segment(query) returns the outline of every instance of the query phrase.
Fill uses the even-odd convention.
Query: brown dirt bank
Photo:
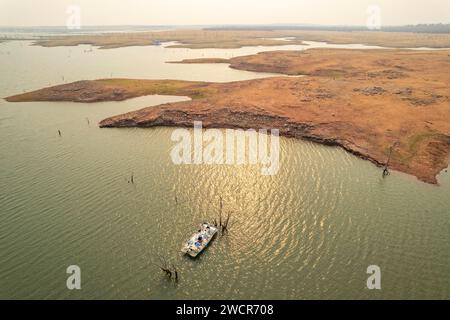
[[[437,183],[436,176],[441,170],[447,167],[450,159],[450,51],[425,52],[386,50],[345,50],[315,49],[306,52],[278,51],[231,59],[233,67],[248,70],[311,75],[304,78],[278,77],[227,83],[201,83],[197,82],[117,79],[79,82],[41,90],[7,98],[8,101],[65,100],[84,102],[112,100],[122,100],[130,97],[147,94],[174,94],[193,97],[192,101],[173,103],[147,108],[106,119],[100,123],[100,127],[111,127],[192,126],[193,120],[202,120],[205,127],[237,128],[279,128],[282,135],[313,140],[322,143],[341,146],[347,150],[378,165],[385,163],[390,147],[396,145],[390,164],[391,168],[410,174],[428,183]]]

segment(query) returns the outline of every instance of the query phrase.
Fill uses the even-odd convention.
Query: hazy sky
[[[65,10],[71,5],[79,5],[81,9],[81,25],[149,25],[172,24],[244,24],[301,23],[351,25],[365,25],[367,20],[367,7],[374,4],[381,6],[382,25],[398,25],[424,23],[450,23],[450,0],[0,0],[0,26],[65,26],[68,15]]]

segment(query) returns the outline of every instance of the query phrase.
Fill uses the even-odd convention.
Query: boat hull
[[[208,223],[203,223],[200,229],[189,238],[182,247],[181,251],[186,254],[193,258],[197,257],[200,253],[204,251],[215,236],[218,230],[216,227]]]

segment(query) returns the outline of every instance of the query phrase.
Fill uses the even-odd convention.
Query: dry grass
[[[174,80],[155,80],[133,79],[102,79],[93,81],[85,80],[51,87],[4,98],[10,102],[53,101],[94,102],[103,101],[120,101],[141,96],[159,94],[159,95],[188,96],[194,99],[198,99],[213,95],[217,92],[206,83],[201,82]]]

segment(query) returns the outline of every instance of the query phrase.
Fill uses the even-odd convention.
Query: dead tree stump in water
[[[164,272],[164,274],[169,278],[167,279],[173,280],[176,282],[178,282],[179,276],[178,270],[174,264],[169,265],[164,257],[160,256],[159,255],[160,262],[161,263],[156,265]]]
[[[390,147],[390,151],[382,174],[383,178],[385,178],[385,177],[390,175],[389,169],[388,168],[391,158],[393,150],[393,147],[396,145],[394,144],[395,145]]]

